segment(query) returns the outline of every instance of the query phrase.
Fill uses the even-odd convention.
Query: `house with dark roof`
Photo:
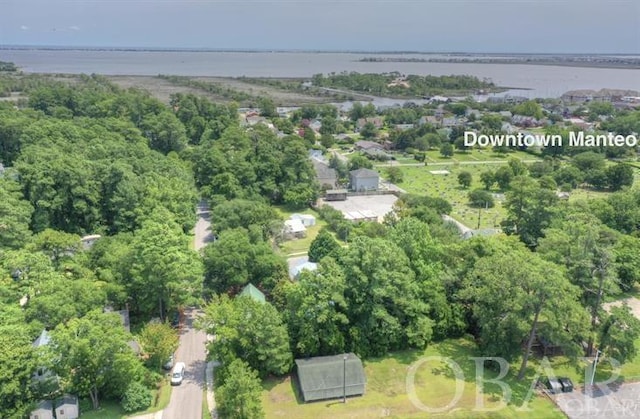
[[[357,150],[377,150],[381,151],[383,150],[383,146],[377,142],[365,140],[359,140],[361,141],[357,141],[354,145]]]
[[[255,301],[262,303],[265,303],[266,301],[265,295],[256,287],[253,284],[249,283],[243,289],[240,293],[239,295],[243,296],[247,296]]]
[[[307,402],[345,397],[360,396],[365,393],[366,379],[362,362],[354,353],[308,358],[295,360],[297,376],[303,400]]]
[[[350,186],[351,190],[358,191],[362,191],[377,190],[379,185],[379,174],[375,171],[370,169],[362,168],[350,172]]]
[[[315,170],[316,174],[316,179],[320,186],[326,188],[331,189],[335,188],[337,184],[338,178],[336,170],[332,168],[326,163],[319,160],[313,157],[311,160]]]

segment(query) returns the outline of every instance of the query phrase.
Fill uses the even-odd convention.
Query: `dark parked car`
[[[560,377],[558,380],[562,386],[562,392],[567,393],[572,392],[573,390],[573,384],[570,378],[566,377]]]

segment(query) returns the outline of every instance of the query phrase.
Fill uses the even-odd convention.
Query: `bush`
[[[141,383],[137,382],[133,382],[128,387],[123,396],[121,405],[124,411],[128,413],[147,409],[151,405],[152,399],[152,395],[150,390]]]

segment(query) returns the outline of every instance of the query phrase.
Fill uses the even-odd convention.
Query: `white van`
[[[176,363],[173,369],[171,377],[171,384],[174,385],[179,385],[182,383],[184,376],[185,369],[185,365],[183,362],[180,362]]]

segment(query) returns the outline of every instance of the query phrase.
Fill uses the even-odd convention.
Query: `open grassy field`
[[[465,152],[455,151],[453,157],[443,157],[438,150],[431,150],[426,152],[427,159],[427,163],[444,163],[460,161],[476,162],[489,161],[505,161],[509,158],[513,157],[518,158],[524,161],[529,161],[538,160],[539,158],[534,155],[520,151],[512,151],[505,154],[501,153],[497,153],[487,149],[473,149]]]
[[[413,194],[433,196],[444,198],[451,203],[453,209],[450,215],[472,229],[476,229],[478,225],[478,217],[480,212],[480,228],[494,228],[505,217],[506,213],[499,200],[496,200],[495,207],[481,210],[468,206],[468,194],[470,190],[483,187],[480,181],[480,173],[487,170],[494,170],[500,165],[494,164],[484,164],[462,165],[453,163],[443,166],[425,166],[401,167],[403,174],[403,183],[397,183],[399,187]],[[462,171],[472,172],[473,182],[469,189],[464,189],[458,185],[457,176]],[[449,175],[429,173],[435,170],[449,170]],[[386,175],[384,167],[377,167],[383,177]],[[499,193],[498,189],[491,192]]]
[[[306,404],[302,402],[295,379],[290,377],[266,380],[263,384],[263,407],[268,418],[361,418],[384,417],[406,418],[431,417],[428,413],[413,404],[407,392],[407,379],[411,365],[418,361],[422,362],[415,370],[414,388],[416,398],[424,405],[433,409],[444,408],[451,404],[450,408],[436,416],[456,417],[527,418],[559,418],[564,417],[549,400],[541,396],[527,396],[536,377],[537,361],[532,361],[526,378],[520,382],[515,381],[518,363],[512,364],[504,381],[509,385],[512,391],[511,404],[503,405],[502,389],[498,384],[485,382],[483,392],[478,396],[486,409],[497,409],[491,412],[476,410],[476,381],[475,362],[468,357],[477,356],[475,344],[471,339],[449,340],[432,345],[424,351],[406,351],[390,354],[382,358],[369,360],[364,363],[367,382],[365,396],[348,399],[346,405],[339,400],[322,401]],[[425,357],[447,357],[456,362],[465,376],[460,383],[460,398],[453,403],[456,392],[456,381],[452,368],[438,358],[425,361]],[[574,370],[575,383],[582,382],[575,368],[560,358],[552,362],[563,370]],[[497,377],[498,371],[487,371],[485,377],[489,379]],[[519,411],[525,400],[529,400],[528,411]]]

